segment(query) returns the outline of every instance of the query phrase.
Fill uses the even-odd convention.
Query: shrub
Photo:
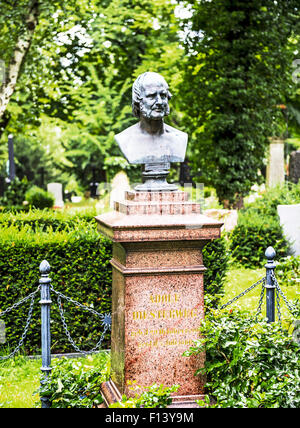
[[[269,188],[263,193],[252,203],[245,207],[241,212],[247,212],[251,215],[255,214],[265,218],[267,217],[271,217],[274,219],[278,219],[277,210],[277,206],[280,205],[300,204],[300,182],[298,185],[288,182],[287,183]]]
[[[38,392],[41,397],[45,396],[48,397],[51,403],[51,408],[92,408],[102,403],[103,399],[100,392],[101,383],[107,381],[109,377],[109,373],[110,361],[108,353],[101,352],[99,354],[80,359],[72,360],[65,358],[58,360],[56,359],[52,360],[52,370],[44,385],[39,388]],[[40,403],[36,403],[36,406],[40,406]]]
[[[39,232],[44,231],[51,227],[52,231],[67,230],[71,230],[80,227],[84,227],[84,223],[92,224],[96,227],[95,217],[97,214],[96,210],[93,208],[74,213],[70,213],[66,211],[51,211],[47,210],[31,209],[27,212],[7,212],[0,215],[0,226],[6,228],[12,225],[20,230],[25,227],[29,227],[31,230]]]
[[[29,206],[40,209],[48,208],[52,208],[54,204],[55,200],[52,194],[36,186],[33,186],[27,191],[25,196]]]
[[[205,373],[207,377],[206,390],[207,396],[206,402],[210,401],[208,397],[212,396],[214,403],[211,407],[232,408],[279,408],[300,407],[300,398],[299,394],[300,386],[299,366],[300,360],[300,348],[287,334],[283,332],[277,323],[268,323],[264,320],[257,324],[254,318],[245,312],[233,311],[222,313],[212,310],[201,324],[200,331],[204,338],[197,341],[184,355],[196,355],[206,350],[206,360],[204,369],[199,369],[197,373]]]
[[[93,226],[88,227],[85,223],[72,231],[62,231],[54,232],[49,229],[45,232],[33,232],[28,226],[20,230],[13,226],[1,229],[0,244],[0,292],[1,312],[32,292],[37,288],[39,277],[39,265],[44,258],[50,263],[52,284],[56,290],[90,307],[101,313],[111,312],[111,267],[109,261],[111,257],[111,243],[99,235]],[[96,343],[104,328],[93,315],[63,300],[66,322],[77,345],[86,350],[91,349]],[[29,302],[5,315],[4,320],[6,324],[6,336],[11,348],[14,348],[23,332],[29,306]],[[59,312],[53,293],[51,309],[51,328],[52,352],[68,352],[73,349],[62,330]],[[33,313],[33,317],[25,344],[28,353],[38,353],[40,346],[40,308],[36,301]],[[107,346],[108,334],[104,346]]]
[[[179,385],[174,385],[171,387],[165,387],[161,385],[154,384],[150,386],[142,389],[138,386],[131,387],[136,393],[134,398],[129,398],[125,395],[122,396],[122,401],[116,403],[109,406],[111,408],[165,408],[172,403],[172,399],[171,394],[179,389]]]
[[[295,204],[300,203],[300,185],[295,185],[291,183],[286,184],[269,189],[265,192],[257,199],[239,212],[238,224],[232,233],[230,238],[231,242],[230,248],[234,260],[245,267],[253,268],[261,265],[266,262],[264,254],[267,247],[271,245],[275,249],[277,254],[276,259],[278,260],[287,256],[290,252],[290,244],[284,235],[277,212],[277,206],[281,204]]]
[[[247,225],[243,224],[237,225],[231,234],[230,239],[230,244],[231,254],[233,261],[247,268],[256,268],[262,266],[266,263],[265,252],[268,247],[271,246],[276,250],[276,258],[277,260],[288,255],[289,251],[289,243],[283,234],[281,226],[278,224],[271,224],[267,225],[263,224],[249,224]]]
[[[292,256],[289,256],[283,259],[277,264],[275,273],[279,281],[285,285],[290,285],[294,286],[298,284],[299,284],[300,278],[300,256],[296,257]]]
[[[16,177],[9,185],[5,192],[3,197],[0,202],[2,204],[6,206],[11,206],[9,207],[16,206],[21,207],[25,198],[25,194],[29,187],[29,184],[26,178],[24,178],[20,180]]]
[[[210,303],[215,307],[217,307],[221,298],[224,294],[224,284],[229,265],[229,256],[226,239],[223,237],[218,239],[217,239],[210,242],[204,247],[203,252],[203,263],[207,270],[204,276],[204,285],[205,293],[211,295],[214,300]]]

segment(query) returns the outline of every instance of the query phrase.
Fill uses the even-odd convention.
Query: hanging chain
[[[264,278],[264,282],[263,283],[261,292],[259,302],[257,311],[255,317],[256,323],[257,321],[258,317],[262,310],[262,306],[265,290],[266,278]]]
[[[27,296],[26,298],[9,308],[7,310],[0,314],[1,316],[23,303],[31,298],[31,301],[28,314],[24,331],[18,344],[16,348],[9,355],[5,356],[0,356],[0,360],[5,360],[14,357],[15,355],[23,344],[27,334],[32,316],[33,309],[35,297],[36,293],[38,292],[40,287],[38,287],[38,289],[34,292]]]
[[[92,308],[88,307],[69,297],[54,289],[52,285],[50,288],[51,292],[52,291],[58,296],[68,301],[69,302],[74,304],[82,309],[83,309],[92,313],[96,316],[102,318],[106,317]]]
[[[14,309],[15,309],[19,306],[24,303],[28,300],[36,295],[36,294],[40,289],[40,284],[35,291],[31,293],[23,299],[14,304],[13,305],[2,312],[0,313],[0,317],[1,317],[8,313]]]
[[[61,319],[65,333],[70,343],[77,352],[84,354],[88,354],[97,351],[100,347],[102,343],[106,333],[109,328],[111,328],[111,318],[109,314],[104,315],[70,298],[55,290],[51,286],[51,290],[57,295],[58,308],[60,313]],[[102,320],[100,321],[104,327],[104,330],[95,346],[89,351],[84,351],[79,348],[75,343],[68,329],[61,301],[61,297],[79,307],[92,313]]]
[[[273,283],[275,284],[276,290],[276,292],[279,300],[279,295],[281,296],[290,312],[294,315],[297,310],[294,306],[289,303],[286,297],[282,291],[279,285],[275,275],[273,272],[271,275]]]
[[[278,320],[280,324],[281,328],[282,328],[281,316],[280,301],[280,297],[278,288],[276,286],[275,290],[276,294],[276,300],[277,312]]]
[[[57,291],[51,286],[51,290],[57,295],[58,306],[64,330],[67,337],[69,341],[75,350],[80,353],[84,354],[88,354],[97,351],[100,347],[104,339],[108,329],[111,329],[111,314],[102,314],[98,312],[92,308],[88,307],[73,299]],[[98,341],[94,347],[89,351],[83,351],[77,346],[72,338],[67,326],[61,301],[62,298],[75,305],[91,313],[101,319],[101,324],[105,327]],[[29,310],[24,330],[19,342],[15,349],[9,355],[5,356],[0,356],[0,360],[5,360],[14,357],[20,349],[23,344],[27,334],[29,327],[31,321],[35,298],[36,294],[40,291],[40,284],[35,291],[31,293],[27,296],[0,313],[0,317],[2,317],[27,301],[31,299]]]
[[[221,310],[233,303],[237,300],[242,297],[253,289],[257,286],[262,283],[265,283],[266,279],[266,277],[264,277],[252,285],[247,289],[243,291],[243,292],[236,296],[228,302],[220,307],[220,311]],[[260,305],[261,307],[261,303],[260,301]],[[261,299],[262,301],[262,298]]]

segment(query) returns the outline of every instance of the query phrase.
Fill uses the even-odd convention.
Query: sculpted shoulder
[[[142,132],[138,123],[115,135],[115,138],[124,156],[125,156],[129,163],[136,163],[134,164],[152,162],[182,162],[184,161],[188,137],[186,133],[179,130],[169,125],[165,124],[164,127],[165,132],[159,136],[148,135]]]
[[[132,139],[134,137],[136,137],[139,132],[139,128],[138,123],[135,124],[127,128],[118,134],[115,135],[115,139],[119,145],[120,146]]]
[[[184,143],[184,141],[187,145],[188,138],[188,134],[180,130],[169,125],[165,124],[165,128],[166,132],[170,134],[170,135],[175,137],[179,139]]]

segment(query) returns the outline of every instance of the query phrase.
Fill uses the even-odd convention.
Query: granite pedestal
[[[102,386],[102,391],[107,404],[119,400],[122,394],[129,396],[135,395],[128,385],[128,381],[135,381],[138,386],[146,387],[155,383],[170,386],[174,384],[181,385],[173,399],[173,406],[182,407],[195,406],[195,400],[201,398],[204,392],[204,377],[194,375],[195,371],[204,364],[205,354],[195,358],[182,355],[199,336],[199,325],[204,316],[204,301],[203,276],[206,269],[203,264],[202,251],[204,245],[213,239],[219,238],[222,223],[200,214],[200,205],[188,200],[187,192],[176,191],[174,192],[126,192],[124,201],[116,201],[114,211],[96,217],[99,232],[113,240],[113,257],[111,261],[113,269],[112,303],[111,380]]]

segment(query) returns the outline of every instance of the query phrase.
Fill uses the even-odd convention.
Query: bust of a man
[[[184,162],[188,136],[187,134],[171,126],[164,123],[164,117],[169,114],[169,100],[171,96],[168,85],[165,80],[160,74],[152,72],[147,72],[140,75],[133,84],[132,93],[132,105],[133,113],[139,120],[139,122],[116,135],[115,138],[123,154],[130,164],[144,164],[145,168],[144,179],[148,172],[151,176],[155,171],[162,175],[164,169],[166,177],[171,162]]]

